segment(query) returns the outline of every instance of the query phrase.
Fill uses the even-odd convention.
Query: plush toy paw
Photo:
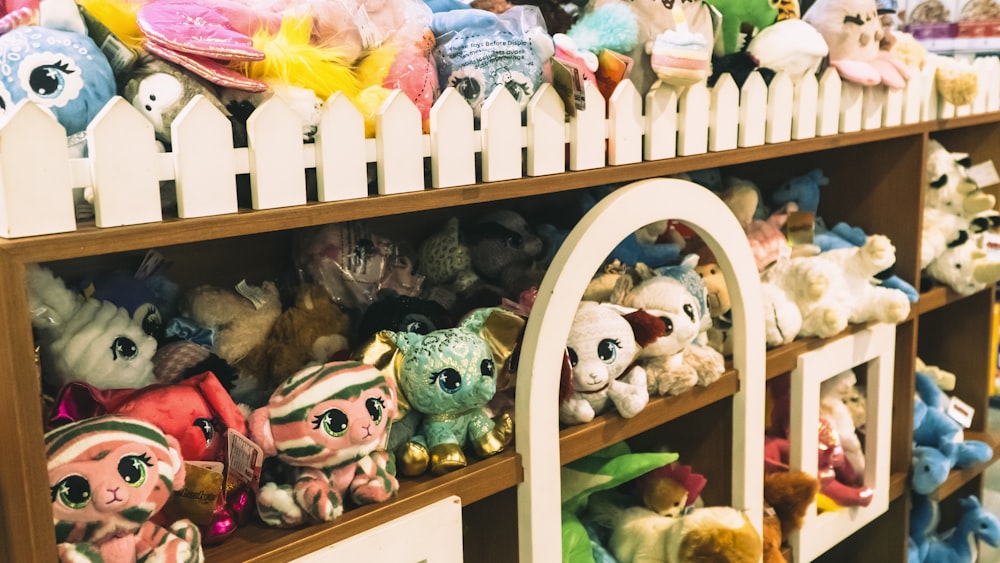
[[[471,442],[475,453],[480,457],[486,457],[500,453],[509,444],[513,437],[513,420],[506,412],[493,418],[493,428],[489,431],[477,439],[472,439]]]
[[[293,527],[303,524],[306,520],[305,514],[296,502],[291,485],[278,485],[274,483],[268,483],[260,488],[257,497],[257,507],[260,518],[267,525],[277,527]]]
[[[848,322],[848,317],[846,311],[832,306],[826,306],[817,308],[804,318],[800,334],[804,336],[814,336],[822,338],[832,337],[846,329]]]
[[[647,388],[645,371],[640,367],[635,367],[629,383],[619,380],[615,380],[610,383],[609,396],[621,416],[625,418],[635,417],[648,403],[649,397]]]
[[[312,478],[299,480],[294,487],[294,496],[296,501],[312,519],[321,522],[328,522],[334,520],[342,514],[344,509],[342,499],[336,490],[331,489],[330,484],[323,480]]]
[[[688,391],[698,383],[698,375],[695,369],[680,362],[670,362],[673,357],[667,358],[659,357],[645,364],[647,376],[647,386],[650,391],[662,395],[678,395]],[[679,352],[676,356],[678,360],[682,360],[683,356]]]
[[[908,316],[911,308],[909,299],[904,293],[898,290],[886,288],[874,288],[884,290],[877,293],[882,296],[880,300],[881,306],[875,309],[875,317],[880,322],[894,324],[901,322]]]
[[[861,247],[860,256],[864,263],[871,266],[871,270],[877,273],[891,266],[895,263],[895,248],[889,239],[883,235],[873,234],[867,238],[865,244]]]
[[[593,407],[585,400],[580,398],[572,397],[564,401],[560,406],[560,421],[565,424],[581,424],[592,421],[596,415]]]
[[[685,363],[694,368],[697,374],[699,386],[706,386],[711,384],[718,380],[725,371],[725,364],[723,356],[717,351],[711,348],[697,345],[689,345],[683,352]]]
[[[407,441],[399,446],[396,452],[396,462],[397,470],[401,475],[408,476],[413,476],[422,475],[426,471],[430,461],[430,455],[425,445],[412,441]]]
[[[467,466],[467,462],[465,454],[457,444],[451,443],[443,443],[431,447],[429,451],[430,458],[429,463],[429,468],[432,474],[439,476],[444,474]]]

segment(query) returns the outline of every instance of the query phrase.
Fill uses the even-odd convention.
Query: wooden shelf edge
[[[727,371],[719,380],[706,387],[696,387],[689,391],[677,396],[653,397],[642,411],[633,418],[626,419],[615,413],[608,413],[596,418],[591,422],[566,428],[560,432],[560,460],[563,465],[606,447],[666,423],[679,417],[731,396],[739,391],[739,379],[736,371]]]
[[[899,473],[892,473],[890,477],[889,500],[890,503],[902,496],[908,489],[908,473],[903,472]]]
[[[596,185],[624,182],[706,168],[727,166],[925,134],[929,132],[1000,122],[1000,113],[993,112],[945,120],[933,121],[758,146],[579,171],[566,171],[553,175],[533,177],[388,195],[370,195],[366,197],[332,202],[311,202],[304,205],[264,210],[241,209],[233,214],[183,219],[168,217],[160,222],[98,229],[92,222],[70,232],[14,239],[0,239],[0,251],[9,252],[22,260],[42,262],[99,255],[196,242],[210,238],[225,238],[333,223],[561,192]]]
[[[768,350],[766,358],[766,379],[769,380],[780,375],[794,370],[797,366],[798,357],[802,354],[819,348],[829,343],[869,328],[875,323],[849,324],[847,329],[836,335],[828,338],[808,337],[796,340],[789,344]]]
[[[919,315],[925,314],[966,298],[978,294],[979,292],[966,296],[958,293],[947,287],[941,286],[921,293],[916,308]],[[995,290],[992,285],[979,291],[981,292]]]
[[[1000,436],[984,432],[965,431],[964,436],[966,440],[979,440],[991,445],[993,449],[993,455],[991,459],[968,468],[952,470],[945,482],[940,485],[930,496],[933,500],[940,501],[949,497],[970,481],[981,475],[984,471],[1000,458]]]
[[[424,506],[453,495],[461,496],[463,507],[523,482],[523,472],[520,455],[513,451],[505,451],[497,456],[476,462],[467,467],[444,476],[402,480],[399,495],[388,502],[369,505],[347,511],[342,517],[331,523],[290,530],[266,527],[261,524],[250,524],[241,528],[223,544],[206,549],[206,563],[276,563],[289,561],[408,514]]]

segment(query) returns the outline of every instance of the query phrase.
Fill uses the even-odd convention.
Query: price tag
[[[1000,177],[992,160],[989,160],[972,166],[967,169],[968,176],[976,183],[979,188],[986,188],[1000,183]]]
[[[975,409],[960,399],[954,396],[950,398],[946,411],[948,415],[963,427],[967,429],[971,427],[972,421],[975,413]]]
[[[792,247],[802,244],[811,244],[814,242],[815,224],[815,217],[813,212],[803,211],[793,211],[788,213],[787,221],[785,226],[788,242]]]
[[[256,487],[260,477],[262,463],[264,456],[261,448],[245,436],[233,429],[229,429],[227,433],[229,455],[228,456],[228,464],[227,481],[231,482],[234,478],[244,482]]]
[[[249,285],[244,278],[236,285],[235,290],[241,295],[250,301],[254,305],[255,309],[260,309],[267,303],[267,295],[260,287]]]
[[[145,280],[158,271],[169,265],[170,261],[166,257],[156,250],[148,250],[142,261],[134,274],[134,278],[140,280]]]

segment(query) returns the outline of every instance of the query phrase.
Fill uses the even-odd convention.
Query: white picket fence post
[[[247,123],[252,208],[257,209],[274,208],[301,205],[307,203],[302,144],[302,124],[296,113],[280,97],[274,96],[263,103],[252,113]]]
[[[839,128],[839,133],[846,133],[860,131],[862,126],[863,104],[863,96],[864,88],[858,84],[848,81],[843,81],[841,85],[841,94]]]
[[[625,79],[616,87],[609,100],[608,107],[608,165],[619,165],[640,162],[643,155],[643,133],[642,98],[631,80]]]
[[[757,146],[764,144],[765,138],[767,111],[767,86],[759,72],[755,71],[749,74],[740,91],[740,100],[738,146],[743,147]]]
[[[11,115],[0,128],[0,236],[12,238],[71,231],[76,229],[75,212],[72,191],[73,183],[70,164],[67,158],[67,141],[65,129],[57,121],[51,112],[27,101],[22,101],[11,109]]]
[[[707,152],[708,140],[709,109],[710,105],[709,94],[705,82],[702,81],[688,87],[681,92],[678,97],[678,110],[677,131],[678,135],[677,152],[678,156],[688,156]]]
[[[863,87],[862,98],[862,130],[871,130],[881,128],[883,124],[883,119],[885,100],[888,88],[882,85]]]
[[[179,218],[211,216],[237,212],[236,168],[231,123],[217,108],[202,95],[196,95],[171,123],[171,135],[178,213]]]
[[[376,113],[376,166],[378,178],[378,190],[380,194],[394,194],[424,190],[422,118],[419,111],[411,101],[399,90],[394,90],[388,97]]]
[[[986,105],[986,111],[1000,111],[1000,57],[993,56],[987,59],[989,62],[986,77],[987,88]]]
[[[817,114],[819,103],[819,84],[815,74],[808,73],[797,81],[794,85],[792,112],[792,129],[791,138],[798,140],[816,137],[818,120]]]
[[[678,98],[676,90],[657,80],[646,94],[646,114],[644,120],[645,129],[644,144],[644,160],[656,160],[677,157],[678,116]]]
[[[886,127],[896,126],[901,124],[903,119],[903,104],[905,88],[887,88],[885,94],[882,112],[882,125]]]
[[[792,122],[794,94],[794,86],[790,77],[785,73],[779,72],[772,79],[767,88],[767,108],[765,126],[765,143],[777,143],[789,141],[792,137]]]
[[[519,178],[522,174],[522,146],[521,109],[519,104],[506,88],[496,88],[481,106],[480,117],[482,141],[482,181],[491,182]]]
[[[565,172],[566,168],[565,153],[566,149],[565,134],[566,129],[564,108],[561,100],[553,87],[548,84],[542,84],[527,105],[527,172],[529,176],[538,176]]]
[[[154,136],[153,125],[123,98],[116,96],[101,110],[87,128],[87,138],[94,197],[95,220],[97,227],[109,227],[162,221],[162,215],[158,172],[158,150]]]
[[[322,202],[359,198],[368,196],[368,178],[365,140],[364,117],[345,95],[339,92],[333,94],[326,102],[322,110],[320,123],[314,140],[316,153],[317,199]]]
[[[916,123],[922,120],[922,103],[924,88],[925,75],[919,70],[915,68],[911,68],[910,79],[903,91],[903,95],[902,124],[911,124]]]
[[[476,179],[473,111],[467,101],[453,88],[448,87],[430,109],[431,174],[433,187],[438,188],[474,184]]]
[[[929,121],[937,119],[938,103],[937,99],[936,78],[936,67],[929,61],[921,72],[922,77],[921,82],[922,89],[920,98],[921,110],[921,121]]]
[[[833,135],[839,132],[840,126],[840,110],[842,82],[836,70],[829,66],[823,73],[819,80],[818,86],[819,92],[818,96],[817,117],[816,135],[821,136]]]
[[[714,152],[735,149],[737,146],[739,127],[740,108],[739,104],[740,92],[736,82],[729,73],[724,73],[718,79],[710,91],[710,100],[708,140],[708,150]]]
[[[586,103],[586,108],[582,110],[577,109],[576,115],[569,119],[569,170],[583,170],[603,167],[605,163],[605,135],[607,128],[605,117],[606,113],[606,108],[603,96],[593,82],[586,80],[584,88]]]

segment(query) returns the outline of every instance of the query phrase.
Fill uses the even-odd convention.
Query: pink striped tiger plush
[[[198,528],[189,520],[179,520],[166,529],[150,521],[151,517],[163,507],[172,491],[184,485],[184,467],[176,440],[164,434],[151,424],[131,418],[109,415],[75,422],[52,430],[45,435],[54,522],[60,560],[66,562],[201,563],[204,559]]]
[[[276,389],[267,405],[253,412],[250,419],[251,439],[261,447],[265,455],[275,456],[292,467],[292,484],[268,483],[260,488],[257,499],[258,512],[265,523],[275,526],[289,527],[311,522],[327,522],[341,516],[348,500],[358,505],[386,501],[398,491],[398,481],[388,466],[389,456],[384,448],[390,422],[398,414],[396,384],[372,366],[356,362],[334,362],[300,370]]]

